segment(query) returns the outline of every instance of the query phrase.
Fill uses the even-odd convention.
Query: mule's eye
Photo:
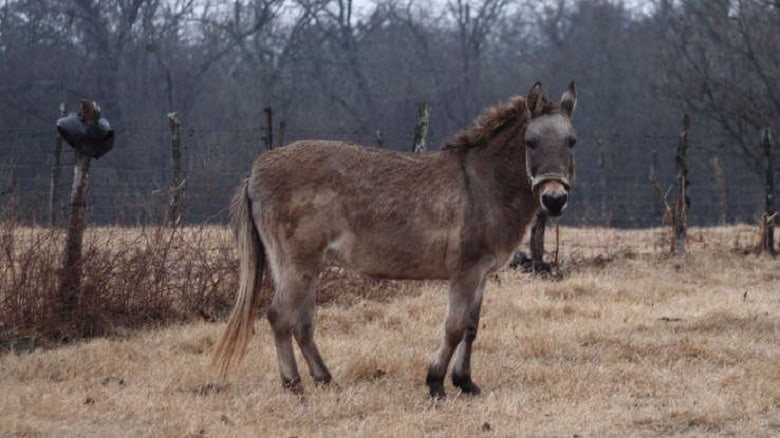
[[[530,138],[526,140],[526,146],[530,149],[535,149],[538,145],[539,142],[538,139],[534,138]]]
[[[577,141],[577,139],[573,137],[569,137],[567,140],[569,147],[572,148],[574,147]]]

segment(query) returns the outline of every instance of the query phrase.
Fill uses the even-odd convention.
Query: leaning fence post
[[[76,161],[74,167],[74,176],[70,199],[71,209],[64,253],[63,266],[61,271],[59,292],[62,322],[73,320],[80,291],[82,268],[82,246],[83,236],[86,226],[86,214],[88,191],[88,183],[91,158],[76,151]]]
[[[776,256],[776,250],[774,244],[774,227],[777,215],[774,203],[774,195],[775,191],[774,178],[775,169],[773,152],[772,150],[773,144],[770,129],[766,127],[762,134],[762,146],[764,151],[766,162],[765,193],[765,212],[762,216],[762,241],[761,250],[767,250],[772,256]]]
[[[51,167],[50,179],[49,202],[49,208],[48,223],[50,227],[54,225],[55,221],[55,199],[57,182],[59,178],[59,171],[62,147],[63,139],[59,132],[57,132],[54,155],[54,160]],[[59,107],[60,117],[66,116],[66,103],[62,102]]]
[[[169,196],[170,196],[168,209],[166,213],[164,221],[166,225],[177,224],[181,221],[182,207],[182,200],[184,191],[184,187],[186,183],[182,163],[182,155],[181,122],[178,116],[177,112],[172,112],[167,115],[171,132],[172,172],[172,177]]]
[[[106,120],[101,118],[99,105],[93,101],[82,98],[79,114],[60,118],[57,123],[57,129],[60,134],[75,150],[76,159],[74,169],[74,178],[70,198],[71,207],[58,292],[58,301],[54,310],[56,322],[67,324],[71,327],[62,327],[67,333],[76,328],[74,324],[78,322],[77,307],[82,293],[81,284],[83,263],[82,256],[82,247],[83,235],[86,228],[86,215],[88,196],[89,171],[92,157],[98,158],[108,152],[113,146],[114,134]]]
[[[427,103],[423,103],[418,107],[417,116],[414,133],[413,144],[412,151],[416,153],[427,151],[427,141],[430,119],[430,114],[431,110],[430,107]]]
[[[677,197],[672,213],[673,231],[673,236],[671,248],[671,253],[677,255],[685,252],[685,246],[687,234],[687,212],[688,202],[687,189],[688,183],[687,174],[688,172],[686,158],[688,146],[688,138],[690,123],[690,117],[686,113],[683,118],[683,129],[681,133],[675,159],[676,165],[676,176],[674,186]]]

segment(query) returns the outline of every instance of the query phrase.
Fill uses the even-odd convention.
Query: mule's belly
[[[424,235],[420,232],[406,233],[399,230],[388,232],[366,234],[344,233],[328,245],[328,251],[346,266],[363,274],[376,278],[399,279],[448,279],[452,271],[457,247],[448,230],[427,231]]]

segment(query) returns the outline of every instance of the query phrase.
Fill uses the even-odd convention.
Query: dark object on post
[[[114,142],[114,132],[107,120],[100,117],[100,106],[94,101],[82,100],[81,110],[79,114],[73,113],[58,119],[56,126],[58,132],[66,142],[80,153],[91,158],[100,158],[113,148]]]

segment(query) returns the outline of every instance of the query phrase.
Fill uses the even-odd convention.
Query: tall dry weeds
[[[0,234],[0,348],[17,347],[49,341],[60,341],[63,333],[80,338],[120,333],[129,328],[200,318],[215,319],[227,312],[236,283],[236,264],[231,243],[221,227],[124,229],[112,227],[101,227],[90,230],[86,233],[82,258],[83,276],[74,313],[67,322],[52,314],[55,304],[64,234],[61,230],[22,226],[11,220],[5,219]]]

